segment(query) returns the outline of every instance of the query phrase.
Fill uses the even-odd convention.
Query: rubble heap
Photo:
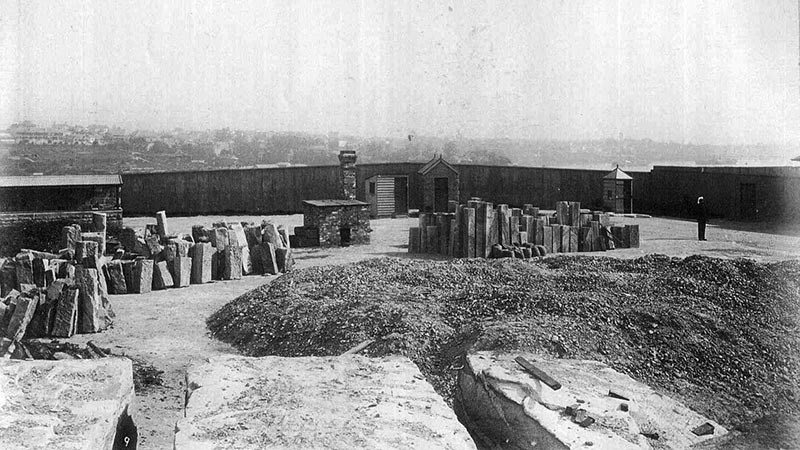
[[[554,253],[606,251],[616,248],[639,248],[639,225],[612,226],[609,214],[581,208],[579,202],[557,201],[555,213],[547,213],[528,203],[522,208],[510,208],[505,204],[498,205],[472,198],[466,205],[459,205],[451,213],[420,213],[418,227],[409,228],[409,253],[421,253],[438,254],[454,257],[511,258],[528,258]]]

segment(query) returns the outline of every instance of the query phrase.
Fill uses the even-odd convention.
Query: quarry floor
[[[235,297],[272,280],[276,276],[247,276],[242,279],[134,295],[110,296],[117,317],[113,329],[94,335],[76,335],[69,341],[81,345],[90,340],[113,351],[148,363],[163,371],[163,384],[136,393],[131,413],[138,427],[140,449],[171,449],[175,423],[181,417],[184,398],[185,369],[191,364],[215,355],[237,353],[232,347],[208,337],[205,322],[207,317]],[[614,218],[615,224],[639,223],[642,239],[640,248],[610,251],[600,255],[631,259],[651,252],[683,257],[695,254],[717,257],[744,257],[764,261],[800,258],[800,229],[784,229],[756,224],[712,220],[706,234],[707,242],[696,241],[697,226],[695,222],[665,218],[634,219],[628,218]],[[433,255],[408,255],[407,250],[408,228],[416,225],[418,219],[373,219],[370,245],[328,249],[299,249],[295,250],[296,268],[353,262],[364,259],[388,256],[427,258],[441,258]],[[302,225],[302,215],[280,216],[200,216],[169,219],[170,233],[190,232],[193,224],[209,225],[220,221],[250,221],[259,223],[265,218],[290,229]],[[137,228],[156,221],[153,217],[124,218],[124,225]]]

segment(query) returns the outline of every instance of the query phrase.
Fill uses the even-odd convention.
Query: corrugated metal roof
[[[120,175],[36,175],[34,176],[0,176],[0,188],[17,187],[48,187],[71,186],[122,185],[122,180]]]
[[[624,172],[617,166],[613,171],[603,177],[603,179],[629,180],[632,180],[632,177],[631,177]]]
[[[353,206],[368,206],[368,203],[357,200],[349,200],[327,199],[322,200],[304,200],[303,203],[311,206],[322,207],[330,207]]]

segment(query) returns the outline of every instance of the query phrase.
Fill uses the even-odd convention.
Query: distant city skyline
[[[768,143],[796,145],[800,142],[800,76],[798,72],[798,13],[796,1],[645,1],[631,0],[514,2],[312,2],[246,1],[227,4],[202,0],[177,2],[68,0],[56,2],[0,0],[0,100],[0,129],[27,119],[44,126],[56,122],[84,125],[99,123],[131,130],[212,129],[222,128],[319,133],[337,131],[345,135],[395,137],[413,134],[444,137],[579,140],[619,138],[722,145]]]

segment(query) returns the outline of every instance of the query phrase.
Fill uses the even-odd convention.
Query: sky
[[[577,139],[629,138],[707,144],[800,143],[800,46],[798,38],[798,3],[794,0],[677,0],[405,1],[137,0],[133,1],[81,0],[0,0],[0,128],[28,118],[42,125],[57,122],[118,125],[130,129],[192,129],[229,128],[396,137],[410,134],[474,138]]]

